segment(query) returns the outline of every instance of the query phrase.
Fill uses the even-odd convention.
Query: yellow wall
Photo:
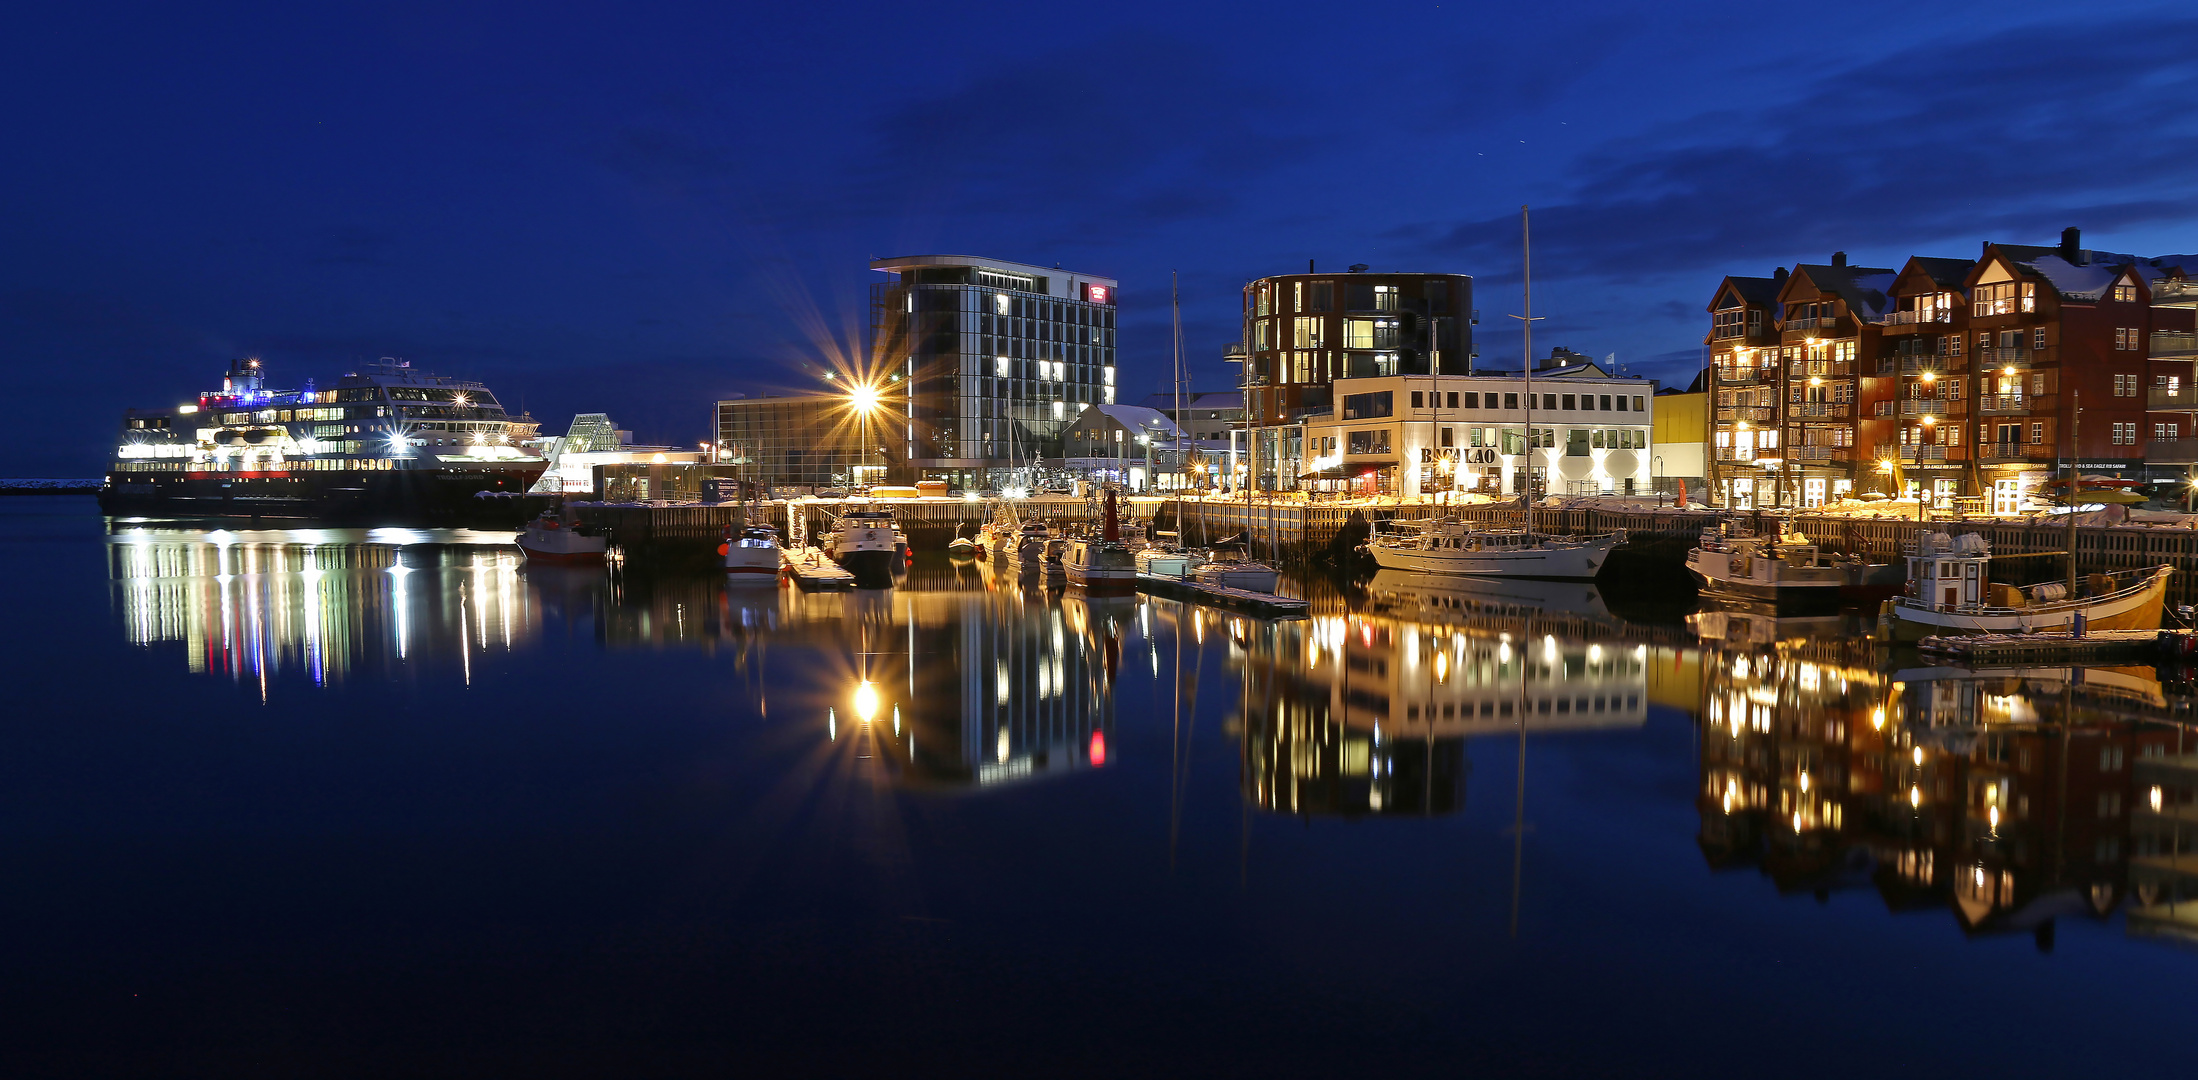
[[[1704,392],[1663,395],[1655,398],[1652,422],[1652,443],[1706,443],[1708,436],[1708,394]]]

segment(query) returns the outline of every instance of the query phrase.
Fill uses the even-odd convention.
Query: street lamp
[[[870,418],[880,405],[880,396],[877,388],[870,384],[854,384],[849,391],[848,398],[850,406],[857,414],[859,422],[860,447],[856,464],[856,484],[861,485],[863,470],[867,467],[864,462],[870,450],[869,435]]]

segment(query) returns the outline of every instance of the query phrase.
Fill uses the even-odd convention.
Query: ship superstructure
[[[476,492],[525,492],[546,466],[543,458],[526,444],[538,427],[529,416],[512,416],[483,384],[414,371],[409,365],[387,361],[345,375],[328,388],[270,389],[259,359],[232,360],[219,388],[175,408],[127,411],[101,498],[107,512],[310,517],[377,515],[458,518],[477,508]]]

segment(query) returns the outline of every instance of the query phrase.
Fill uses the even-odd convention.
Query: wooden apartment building
[[[2198,397],[2193,388],[2198,292],[2185,270],[2198,271],[2198,256],[2140,257],[2083,249],[2077,229],[2066,230],[2055,247],[1985,243],[1976,260],[1912,257],[1901,268],[1852,266],[1840,252],[1827,264],[1801,264],[1767,278],[1727,277],[1711,299],[1710,360],[1713,392],[1708,480],[1714,502],[1735,507],[1812,506],[1872,490],[1933,498],[1980,497],[1996,512],[2015,512],[2034,489],[2072,462],[2083,471],[2152,479],[2182,477],[2198,460]]]

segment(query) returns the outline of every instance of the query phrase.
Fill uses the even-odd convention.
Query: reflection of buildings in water
[[[1509,633],[1372,616],[1351,616],[1255,625],[1244,646],[1244,797],[1265,808],[1290,813],[1450,813],[1461,807],[1467,766],[1463,742],[1468,736],[1638,727],[1646,720],[1646,646],[1590,643],[1548,636],[1514,641]]]
[[[517,551],[442,544],[435,534],[406,530],[275,530],[243,532],[128,529],[111,538],[109,565],[128,638],[137,644],[181,641],[192,672],[218,671],[263,681],[292,669],[305,671],[317,684],[340,679],[354,665],[378,658],[400,660],[429,655],[458,660],[469,676],[474,651],[507,648],[538,633],[539,618],[518,582]]]
[[[2049,948],[2056,917],[2077,914],[2106,917],[2132,892],[2132,931],[2198,927],[2183,818],[2193,794],[2183,727],[2171,721],[2150,671],[2054,668],[1991,673],[1936,667],[1884,674],[1862,648],[1835,638],[1813,637],[1773,644],[1727,643],[1706,666],[1701,717],[1701,844],[1712,865],[1758,864],[1783,890],[1826,892],[1843,887],[1874,886],[1892,909],[1949,908],[1969,933],[2028,931]],[[2162,810],[2150,808],[2156,786]]]
[[[911,783],[946,786],[989,785],[1106,764],[1110,750],[1114,709],[1112,673],[1135,601],[1124,604],[1089,604],[1079,598],[1003,592],[891,593],[885,621],[865,618],[855,628],[848,715],[891,750],[889,757]]]

